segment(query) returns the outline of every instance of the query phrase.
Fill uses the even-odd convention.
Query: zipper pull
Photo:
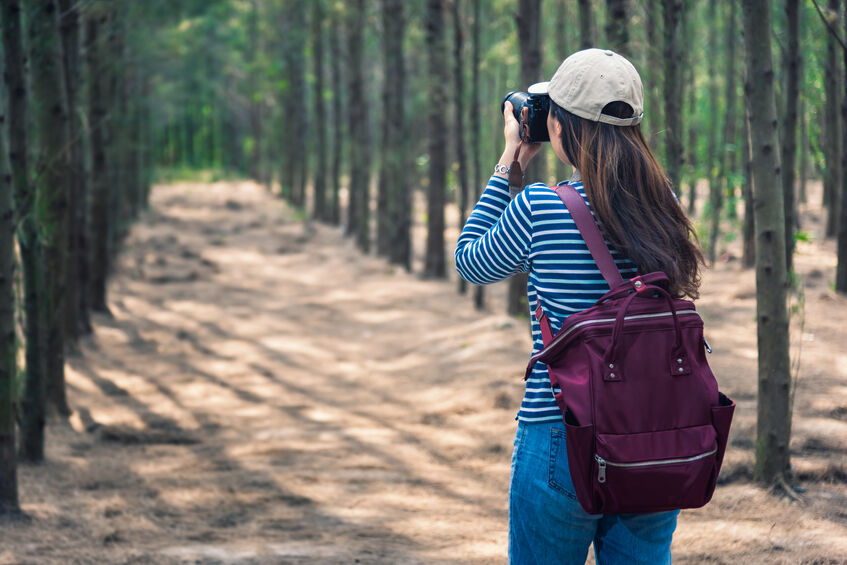
[[[703,339],[705,347],[708,353],[711,354],[712,352],[712,348],[711,348],[709,343],[706,339],[705,336]]]
[[[598,483],[606,483],[606,461],[600,456],[595,454],[595,459],[598,463]]]

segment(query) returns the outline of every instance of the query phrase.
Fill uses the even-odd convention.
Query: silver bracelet
[[[504,165],[497,163],[499,164],[495,164],[494,168],[494,172],[496,173],[505,174],[509,174],[511,169],[511,168]]]

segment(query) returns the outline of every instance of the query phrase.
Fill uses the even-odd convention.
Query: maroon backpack
[[[562,390],[554,396],[563,414],[569,467],[578,500],[588,513],[643,513],[704,506],[712,497],[724,453],[735,403],[721,392],[707,362],[703,323],[691,300],[673,299],[662,285],[669,280],[663,272],[648,273],[624,282],[585,202],[573,186],[552,187],[564,202],[610,289],[592,307],[568,317],[555,337],[539,303],[535,312],[541,328],[544,348],[530,359],[526,374],[527,379],[537,361],[547,363],[551,385]]]

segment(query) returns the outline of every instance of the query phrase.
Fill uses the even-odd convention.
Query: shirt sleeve
[[[532,214],[527,190],[522,191],[510,202],[508,182],[500,177],[492,176],[478,202],[472,211],[459,237],[455,253],[455,262],[458,273],[463,279],[475,284],[489,284],[505,279],[518,272],[528,272],[530,263],[529,258],[532,236]]]

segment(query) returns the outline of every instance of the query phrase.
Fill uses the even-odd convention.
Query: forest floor
[[[338,229],[308,223],[252,182],[222,182],[213,184],[185,183],[155,187],[151,209],[132,229],[109,289],[112,317],[97,315],[94,334],[68,362],[67,381],[73,414],[69,425],[50,423],[46,464],[20,468],[21,501],[29,522],[0,524],[0,564],[143,563],[253,564],[505,564],[509,462],[529,345],[527,321],[505,316],[503,285],[490,289],[487,312],[474,311],[469,297],[457,294],[455,281],[425,281],[357,251]],[[672,546],[676,564],[847,564],[847,346],[847,300],[831,291],[835,262],[834,243],[820,239],[821,212],[804,213],[804,227],[813,238],[798,247],[797,264],[805,286],[805,306],[793,317],[792,359],[800,356],[791,452],[800,485],[806,489],[800,503],[757,487],[751,480],[757,382],[754,272],[740,268],[734,241],[720,262],[705,274],[699,303],[714,352],[710,359],[723,391],[738,404],[720,484],[709,506],[682,512]],[[456,239],[456,211],[449,216],[449,242]]]

